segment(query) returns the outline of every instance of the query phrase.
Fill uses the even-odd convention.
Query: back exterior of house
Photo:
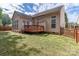
[[[28,30],[28,25],[31,26],[32,29],[31,31],[35,30],[34,26],[39,27],[39,29],[43,29],[40,32],[43,31],[43,32],[55,32],[55,33],[59,33],[59,34],[63,33],[63,31],[65,27],[65,16],[64,16],[64,6],[60,6],[49,10],[41,12],[31,16],[30,15],[25,15],[25,14],[15,11],[12,18],[12,27],[13,29],[12,29],[13,31],[17,31],[18,30],[18,31],[21,31],[25,29],[27,31]],[[27,28],[26,27],[27,27]],[[26,28],[26,29],[25,28]],[[33,28],[34,28],[34,29]],[[29,30],[30,30],[30,29]]]

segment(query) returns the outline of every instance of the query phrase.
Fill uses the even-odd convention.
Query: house
[[[43,32],[41,31],[46,32],[50,32],[59,33],[59,34],[63,33],[63,31],[65,27],[65,17],[64,12],[65,14],[64,7],[65,6],[59,6],[54,8],[41,12],[40,12],[36,14],[32,15],[28,15],[15,11],[14,12],[12,19],[12,30],[15,31],[19,31],[22,32],[20,31],[33,32]]]

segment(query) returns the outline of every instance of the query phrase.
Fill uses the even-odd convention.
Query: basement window
[[[52,28],[56,28],[56,16],[52,16],[51,19],[51,26]]]

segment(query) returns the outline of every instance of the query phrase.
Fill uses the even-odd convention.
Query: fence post
[[[78,36],[77,32],[77,28],[79,27],[75,26],[75,35],[76,43],[78,43],[79,39],[78,41],[77,34]]]

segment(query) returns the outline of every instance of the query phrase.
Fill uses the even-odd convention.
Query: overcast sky
[[[9,14],[10,18],[13,14],[13,13],[15,10],[23,13],[32,15],[36,13],[50,9],[58,6],[63,5],[65,6],[65,10],[68,16],[69,22],[76,22],[77,20],[78,15],[79,17],[79,4],[75,3],[76,4],[72,3],[66,3],[68,4],[64,3],[66,4],[54,3],[4,3],[0,4],[0,6],[6,14]]]

